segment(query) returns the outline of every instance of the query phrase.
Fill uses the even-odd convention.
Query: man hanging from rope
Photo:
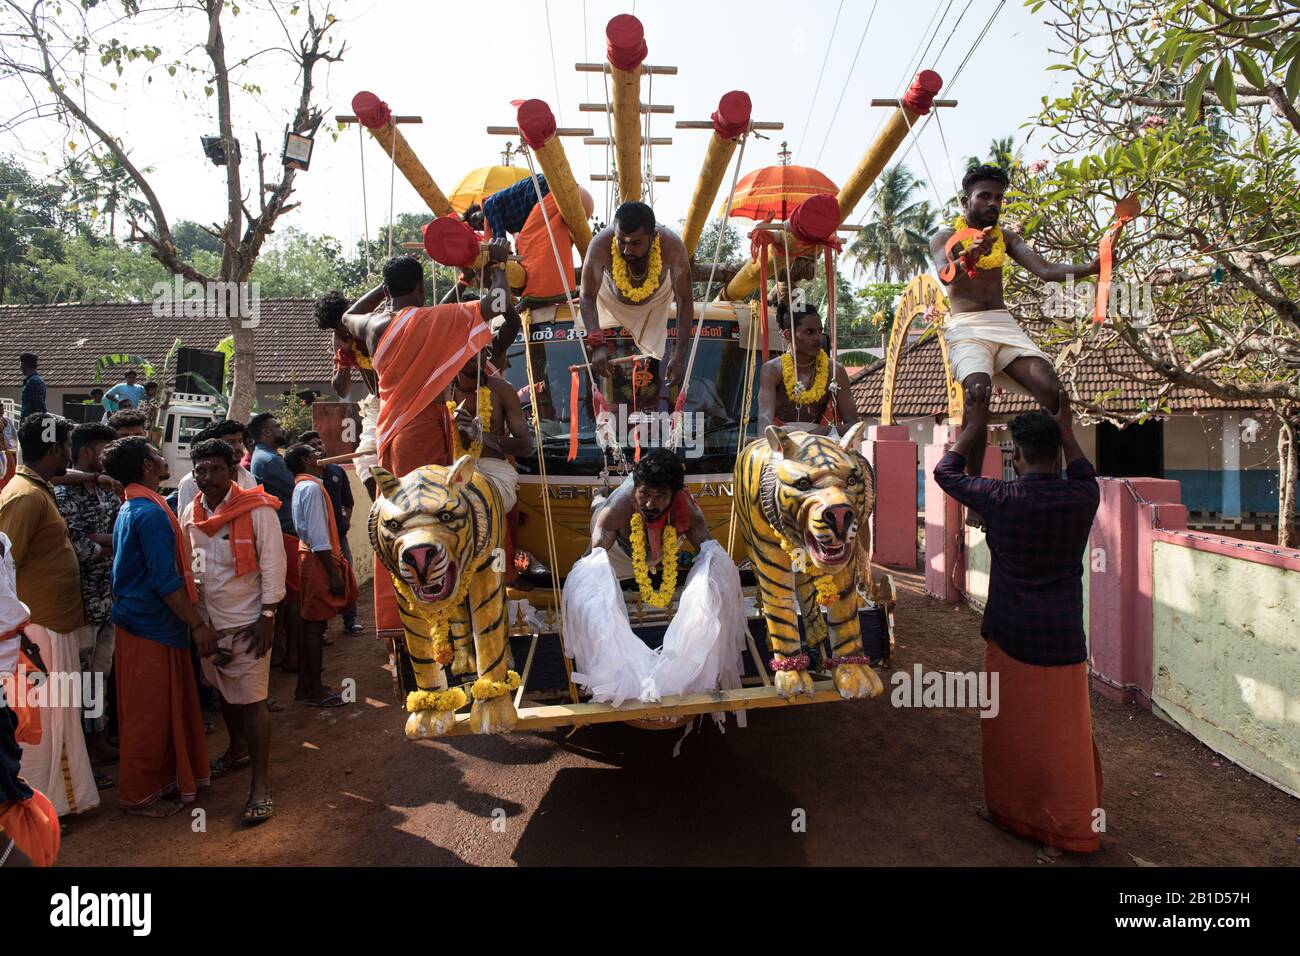
[[[1058,281],[1098,274],[1101,265],[1097,257],[1085,265],[1049,263],[1017,233],[997,225],[1009,180],[1005,171],[996,166],[980,165],[969,169],[962,180],[961,213],[950,227],[939,230],[931,240],[932,257],[941,280],[947,286],[951,312],[942,326],[954,375],[965,391],[986,402],[992,385],[1032,396],[1050,414],[1056,414],[1062,387],[1049,357],[1031,341],[1005,305],[1001,268],[1008,256],[1041,280]],[[987,437],[981,435],[966,458],[966,474],[981,475]],[[967,240],[951,262],[947,244],[957,232],[968,227],[983,230],[983,238]],[[967,522],[980,525],[983,519],[971,513]]]
[[[769,425],[782,427],[789,432],[797,431],[829,434],[833,427],[842,433],[860,419],[851,391],[848,374],[841,364],[835,362],[833,374],[837,389],[828,388],[832,373],[830,360],[825,347],[826,339],[820,314],[809,304],[797,304],[793,310],[793,332],[790,305],[782,302],[778,307],[778,323],[786,343],[786,352],[763,365],[760,377],[757,426],[761,436]]]
[[[601,329],[620,326],[631,334],[641,352],[661,359],[665,353],[669,306],[676,304],[676,343],[664,373],[665,383],[681,385],[693,333],[694,315],[690,260],[682,240],[675,232],[657,224],[653,210],[642,202],[628,202],[617,208],[613,226],[605,228],[592,238],[583,263],[580,304],[594,374],[598,380],[607,373],[610,353]]]

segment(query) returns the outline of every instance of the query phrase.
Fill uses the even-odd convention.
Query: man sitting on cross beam
[[[992,384],[1033,397],[1051,414],[1056,414],[1061,385],[1049,357],[1030,340],[1005,305],[1001,268],[1008,257],[1039,278],[1052,282],[1098,274],[1101,265],[1096,257],[1085,265],[1049,263],[1016,232],[997,226],[1009,177],[998,166],[980,165],[970,168],[962,179],[961,213],[950,227],[939,230],[931,240],[932,257],[942,282],[947,286],[951,312],[942,326],[954,375],[965,391],[987,398]],[[967,240],[955,264],[949,260],[948,243],[954,234],[967,227],[983,230],[983,238]],[[980,475],[987,440],[979,438],[966,458],[967,474]],[[976,514],[967,519],[976,525],[983,522]]]
[[[599,379],[607,373],[610,355],[601,327],[622,326],[632,335],[641,353],[661,359],[665,353],[669,307],[676,301],[676,345],[664,371],[665,384],[682,384],[694,321],[694,307],[689,256],[679,235],[657,223],[652,207],[640,202],[626,202],[615,211],[614,224],[594,235],[583,262],[580,303],[594,375]]]

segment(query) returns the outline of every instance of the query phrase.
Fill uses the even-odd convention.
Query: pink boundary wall
[[[1091,681],[1095,690],[1111,699],[1151,707],[1154,630],[1154,543],[1158,541],[1300,572],[1300,551],[1186,530],[1187,509],[1180,502],[1180,485],[1176,480],[1100,478],[1100,506],[1092,529],[1085,569],[1088,576],[1088,625]],[[940,491],[933,478],[933,469],[958,433],[952,425],[935,427],[935,443],[926,446],[925,587],[928,594],[953,605],[963,599],[953,582],[954,576],[965,585],[965,569],[957,566],[960,507]],[[985,471],[995,478],[991,464],[986,456]]]
[[[892,567],[912,570],[917,567],[916,525],[917,477],[917,446],[906,426],[878,426],[869,426],[867,439],[863,444],[863,453],[874,469],[877,499],[871,520],[873,556],[875,562]]]
[[[964,536],[962,508],[940,489],[933,476],[934,468],[955,442],[960,433],[960,427],[940,424],[933,429],[933,441],[925,447],[925,528],[924,532],[925,568],[925,591],[948,604],[960,604],[964,596],[954,581],[959,579],[962,589],[966,587],[964,563],[961,559],[961,541]],[[1001,479],[1002,457],[996,446],[991,443],[983,462],[984,476]]]

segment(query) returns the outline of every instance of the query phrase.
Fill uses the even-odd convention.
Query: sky
[[[602,101],[601,76],[575,72],[575,62],[604,60],[604,24],[617,13],[636,13],[647,29],[648,63],[678,66],[678,75],[642,79],[642,98],[675,106],[675,114],[652,116],[650,135],[673,137],[673,145],[653,148],[654,171],[672,181],[655,185],[654,203],[659,220],[676,224],[685,214],[710,133],[672,128],[676,119],[706,120],[729,89],[749,92],[755,120],[783,121],[785,130],[747,143],[742,172],[774,164],[784,139],[798,164],[815,166],[839,184],[856,164],[889,110],[869,106],[872,97],[897,97],[919,67],[936,69],[946,82],[941,96],[960,100],[951,110],[919,131],[920,147],[905,160],[914,173],[934,183],[927,196],[944,199],[954,193],[954,172],[968,155],[985,155],[991,138],[1012,135],[1020,147],[1031,130],[1022,128],[1062,74],[1050,71],[1052,32],[1018,0],[802,0],[798,3],[665,0],[637,4],[618,0],[495,0],[491,4],[424,0],[352,0],[336,5],[335,44],[346,39],[343,61],[318,67],[316,100],[326,111],[309,170],[297,176],[295,199],[302,204],[279,224],[334,236],[350,249],[367,222],[372,235],[389,219],[390,162],[367,133],[364,148],[353,125],[332,140],[333,115],[351,112],[350,98],[361,89],[376,92],[398,114],[421,114],[423,124],[403,126],[403,133],[445,193],[474,167],[498,163],[507,138],[488,136],[487,125],[514,125],[513,99],[536,97],[548,101],[563,126],[589,126],[604,136],[605,114],[579,112],[578,103]],[[121,79],[99,69],[86,94],[94,116],[126,144],[134,162],[146,166],[169,219],[214,223],[224,217],[224,171],[206,162],[198,136],[216,133],[215,98],[204,98],[201,78],[170,80],[162,65],[178,55],[202,67],[203,21],[169,14],[101,34],[159,44],[164,54],[151,69],[131,64]],[[257,57],[237,78],[262,90],[236,96],[233,116],[245,158],[252,157],[256,132],[277,163],[283,132],[297,97],[294,73],[285,56],[273,51]],[[39,174],[62,163],[69,141],[84,149],[86,138],[45,119],[23,123],[0,143]],[[286,40],[264,2],[223,20],[231,61]],[[564,140],[577,180],[591,191],[603,219],[607,187],[588,178],[605,171],[606,149]],[[11,117],[31,104],[21,84],[0,80],[0,114]],[[394,214],[422,210],[423,204],[398,173],[391,197]],[[953,86],[952,77],[995,9],[998,16]],[[1024,150],[1026,160],[1042,154],[1041,130]]]

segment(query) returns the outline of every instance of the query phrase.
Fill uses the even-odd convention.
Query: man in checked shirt
[[[1092,852],[1099,848],[1102,772],[1091,728],[1087,650],[1083,628],[1082,585],[1083,562],[1100,495],[1095,473],[1073,434],[1069,395],[1062,389],[1056,416],[1035,410],[1010,421],[1017,480],[1008,482],[964,474],[968,454],[986,436],[989,417],[989,385],[978,385],[966,391],[963,434],[935,468],[936,483],[956,501],[985,515],[992,558],[988,599],[981,630],[986,642],[984,671],[999,674],[997,716],[981,721],[983,775],[987,807],[978,811],[982,818],[1041,843],[1040,858],[1051,859],[1065,851]],[[1059,470],[1062,450],[1067,463],[1064,478]]]

